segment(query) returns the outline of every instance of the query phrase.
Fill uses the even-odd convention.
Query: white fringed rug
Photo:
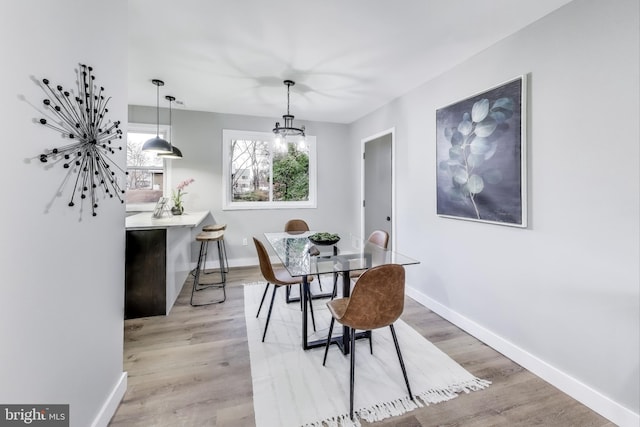
[[[253,388],[256,427],[286,427],[309,426],[347,427],[360,426],[359,418],[371,422],[402,414],[419,407],[452,399],[462,392],[466,393],[486,388],[491,382],[476,378],[401,320],[394,323],[415,401],[409,399],[389,327],[373,331],[373,355],[369,354],[369,342],[365,338],[356,342],[355,400],[354,409],[357,415],[353,423],[349,418],[349,357],[343,355],[335,345],[331,346],[325,367],[322,366],[324,347],[303,351],[301,341],[301,312],[299,303],[285,304],[285,287],[278,290],[265,342],[261,342],[273,286],[270,287],[259,317],[255,317],[266,283],[244,285],[245,311]],[[310,340],[326,337],[331,316],[324,300],[313,300],[317,330],[314,334],[309,317]],[[336,322],[335,334],[341,333],[341,326]]]

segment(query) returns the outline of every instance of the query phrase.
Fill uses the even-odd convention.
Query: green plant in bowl
[[[337,243],[340,239],[339,235],[334,233],[322,232],[317,232],[307,237],[313,243],[317,245],[332,245]]]

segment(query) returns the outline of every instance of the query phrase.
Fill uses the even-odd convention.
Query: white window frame
[[[156,134],[158,131],[161,138],[167,139],[170,134],[171,127],[168,125],[159,125],[155,124],[137,123],[129,123],[127,127],[127,132],[147,133]],[[126,212],[145,211],[153,211],[157,201],[156,202],[144,203],[126,203]],[[169,197],[169,192],[168,185],[171,181],[169,176],[171,168],[169,168],[167,163],[171,159],[163,159],[163,197]],[[128,164],[125,168],[128,169]]]
[[[262,132],[223,129],[223,136],[222,145],[223,157],[222,171],[223,179],[222,204],[223,210],[249,210],[272,209],[282,209],[317,208],[317,167],[316,144],[316,137],[307,135],[305,142],[309,150],[309,200],[305,201],[284,201],[236,202],[231,200],[231,144],[233,140],[255,140],[270,141],[274,144],[274,134],[270,132]]]

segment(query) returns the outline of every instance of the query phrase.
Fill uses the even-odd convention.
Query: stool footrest
[[[202,284],[198,284],[196,287],[195,292],[203,290],[213,287],[223,288],[226,284],[225,282],[218,282],[216,283]]]

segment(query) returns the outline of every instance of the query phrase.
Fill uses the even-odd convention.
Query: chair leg
[[[373,354],[372,335],[372,331],[370,330],[368,331],[367,332],[367,336],[369,340],[370,348],[370,352],[372,356]]]
[[[224,237],[222,241],[221,240],[222,249],[224,256],[224,260],[225,264],[224,271],[225,273],[229,273],[229,267],[226,249],[226,245],[224,239]]]
[[[220,303],[226,301],[226,283],[227,282],[223,283],[221,287],[222,287],[223,293],[223,299],[217,302]]]
[[[219,260],[221,278],[221,282],[224,283],[226,282],[226,275],[227,269],[225,268],[224,259],[223,249],[221,240],[217,241]]]
[[[412,400],[414,399],[411,391],[406,371],[403,359],[401,353],[396,334],[395,329],[393,324],[391,324],[390,327],[392,334],[397,353],[400,363],[404,378],[409,394],[410,399]]]
[[[229,273],[229,268],[226,250],[226,247],[224,239],[218,241],[218,248],[219,258],[221,259],[220,264],[220,268],[224,271],[225,275]],[[205,255],[203,266],[203,274],[211,274],[216,272],[214,271],[206,272],[206,259],[208,252],[208,242],[206,242]],[[224,282],[224,277],[223,280]]]
[[[329,348],[331,343],[332,331],[334,325],[335,319],[332,315],[332,317],[330,323],[327,341],[322,365],[325,366]]]
[[[350,419],[353,420],[354,393],[355,366],[355,329],[351,327],[350,332],[350,352],[351,356],[350,365]]]
[[[194,307],[205,306],[209,305],[222,303],[226,301],[226,283],[220,283],[205,285],[204,284],[202,288],[198,288],[194,280],[190,302],[190,305]],[[193,302],[194,292],[201,291],[212,287],[221,288],[223,293],[223,298],[218,300],[208,302],[196,304]],[[199,272],[195,274],[199,277]]]
[[[194,277],[190,301],[190,305],[194,306],[193,301],[194,294],[199,284],[200,275],[200,271],[203,255],[206,254],[206,242],[201,242],[198,260],[194,274]]]
[[[311,315],[313,328],[314,332],[316,332],[316,328],[315,321],[314,313],[312,304],[312,300],[311,293],[309,289],[307,289],[307,297],[309,304]]]
[[[324,290],[322,289],[322,285],[320,277],[320,274],[317,274],[318,284],[319,282],[319,287],[320,291]]]
[[[208,242],[204,242],[205,247],[204,252],[203,264],[203,268],[202,269],[204,274],[209,274],[207,273],[206,272],[206,259],[208,251]]]
[[[256,318],[258,318],[260,312],[268,290],[269,286],[269,282],[267,282],[264,292],[262,296],[258,311],[257,310]]]
[[[274,288],[269,309],[266,323],[262,339],[262,342],[264,342],[272,311],[274,301],[276,293],[278,286],[277,287],[274,283]]]
[[[338,273],[334,273],[334,278],[333,289],[331,299],[332,300],[336,297],[337,293],[337,289]]]

